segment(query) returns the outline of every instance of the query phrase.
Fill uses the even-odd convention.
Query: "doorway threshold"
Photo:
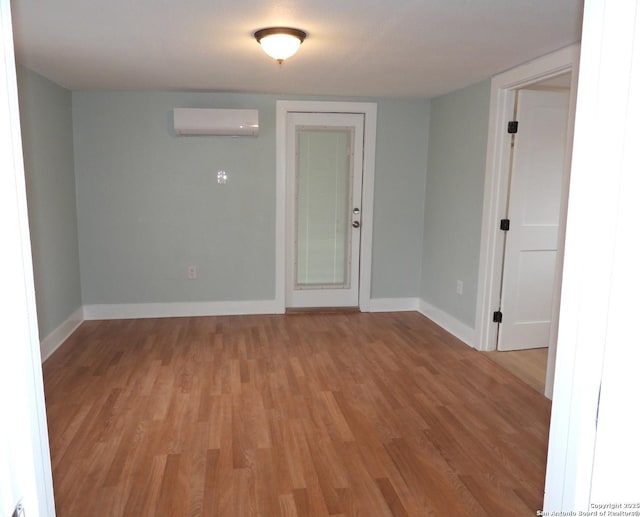
[[[314,314],[322,314],[345,313],[359,313],[361,312],[359,307],[304,307],[300,308],[286,308],[285,313],[287,315]]]

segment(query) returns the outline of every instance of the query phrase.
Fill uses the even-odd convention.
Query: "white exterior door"
[[[519,90],[517,100],[517,118],[519,125],[514,141],[508,209],[510,227],[506,234],[501,306],[502,320],[498,333],[498,350],[514,350],[548,347],[552,313],[552,300],[554,288],[561,200],[561,188],[564,169],[569,103],[569,93],[553,91]]]
[[[291,308],[312,307],[357,307],[359,303],[360,242],[364,130],[364,115],[339,113],[287,113],[286,195],[287,199],[286,222],[287,243],[286,284],[286,306]]]

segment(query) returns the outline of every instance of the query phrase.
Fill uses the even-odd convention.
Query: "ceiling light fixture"
[[[256,39],[266,54],[275,59],[280,65],[286,59],[294,55],[307,36],[306,32],[298,29],[286,27],[272,27],[259,30],[254,33]]]

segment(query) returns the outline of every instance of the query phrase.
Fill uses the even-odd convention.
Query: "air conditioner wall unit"
[[[217,135],[240,136],[257,136],[259,128],[259,115],[257,109],[211,109],[189,108],[176,108],[173,110],[174,128],[176,135]]]

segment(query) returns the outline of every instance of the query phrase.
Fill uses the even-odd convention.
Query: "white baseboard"
[[[393,312],[416,311],[419,309],[419,298],[377,298],[370,300],[369,307],[369,312]]]
[[[86,320],[129,319],[148,318],[181,317],[262,314],[276,314],[282,312],[275,300],[265,300],[263,301],[240,301],[204,302],[153,303],[85,305],[84,310],[84,316]]]
[[[41,341],[40,349],[43,363],[75,331],[84,320],[95,320],[207,316],[265,314],[277,314],[283,312],[275,300],[258,301],[195,302],[173,303],[87,305],[76,310],[64,322]],[[476,334],[473,329],[447,313],[418,298],[379,298],[370,299],[370,312],[394,312],[417,311],[473,348]]]
[[[435,307],[424,300],[419,300],[419,312],[432,321],[471,347],[476,348],[475,343],[475,337],[476,333],[474,329],[461,322],[449,314]]]
[[[42,363],[55,352],[64,342],[80,325],[84,320],[83,307],[80,307],[75,311],[60,325],[43,339],[40,341],[41,359]]]

